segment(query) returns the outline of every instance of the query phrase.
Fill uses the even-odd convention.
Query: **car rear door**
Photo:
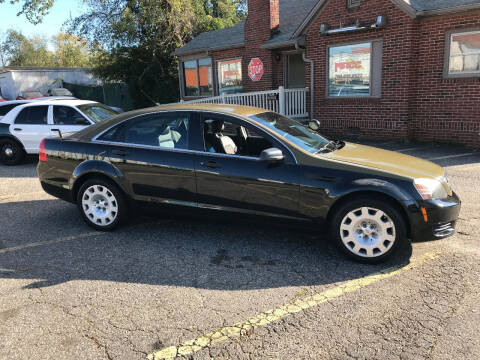
[[[201,126],[204,130],[199,132],[201,136],[201,148],[196,158],[195,165],[197,189],[197,200],[200,207],[288,218],[299,218],[298,206],[299,196],[299,168],[294,157],[285,146],[264,131],[236,118],[213,114],[203,113]],[[244,145],[250,149],[243,150],[234,155],[216,152],[212,144],[206,143],[204,138],[208,136],[208,127],[210,121],[222,121],[228,125],[222,134],[231,137],[239,148],[239,140],[234,129],[239,126],[243,126],[247,131],[249,135]],[[261,161],[259,157],[261,151],[271,147],[279,148],[283,152],[285,157],[284,161],[276,163]]]
[[[108,157],[113,164],[118,168],[126,180],[131,195],[135,200],[166,205],[180,205],[196,207],[196,189],[194,167],[194,153],[188,150],[190,130],[190,112],[178,111],[180,112],[160,112],[131,119],[108,131],[96,140],[109,144]]]
[[[27,153],[38,153],[39,146],[42,139],[52,135],[51,131],[51,127],[48,121],[49,105],[36,105],[34,106],[29,106],[22,109],[17,115],[13,123],[10,127],[10,132],[21,141]]]

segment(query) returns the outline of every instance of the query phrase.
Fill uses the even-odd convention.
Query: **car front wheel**
[[[408,242],[405,222],[397,207],[392,204],[380,200],[364,199],[359,198],[345,204],[338,209],[334,216],[332,225],[333,237],[340,249],[350,257],[360,262],[373,263],[378,263],[386,260],[394,254]]]
[[[86,181],[80,188],[77,199],[77,204],[86,223],[97,230],[104,231],[110,231],[119,226],[126,217],[127,207],[122,193],[117,186],[110,182],[102,179],[92,179]]]
[[[8,139],[6,140],[0,140],[0,163],[7,165],[16,165],[20,163],[23,159],[25,155],[24,151],[21,145],[17,142],[13,140]]]

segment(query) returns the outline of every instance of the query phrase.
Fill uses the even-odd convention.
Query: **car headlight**
[[[418,192],[422,197],[422,198],[426,200],[431,199],[443,199],[449,196],[443,184],[439,181],[434,179],[421,178],[416,180],[415,178],[414,185]]]

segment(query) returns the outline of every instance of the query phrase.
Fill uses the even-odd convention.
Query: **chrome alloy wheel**
[[[6,156],[10,158],[12,158],[14,156],[15,152],[13,148],[7,145],[3,150],[5,155]]]
[[[96,225],[101,226],[108,226],[114,222],[118,214],[118,203],[113,193],[104,186],[100,185],[93,185],[86,189],[82,197],[82,209],[89,220]]]
[[[362,207],[349,212],[342,220],[340,228],[340,236],[346,248],[356,255],[366,258],[371,258],[378,257],[388,252],[392,247],[396,238],[395,225],[391,218],[385,213],[378,209],[367,207]]]

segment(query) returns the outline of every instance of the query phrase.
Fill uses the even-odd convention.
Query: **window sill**
[[[444,80],[479,80],[480,78],[480,73],[475,73],[477,74],[454,74],[456,75],[450,74],[444,74],[443,77]]]

